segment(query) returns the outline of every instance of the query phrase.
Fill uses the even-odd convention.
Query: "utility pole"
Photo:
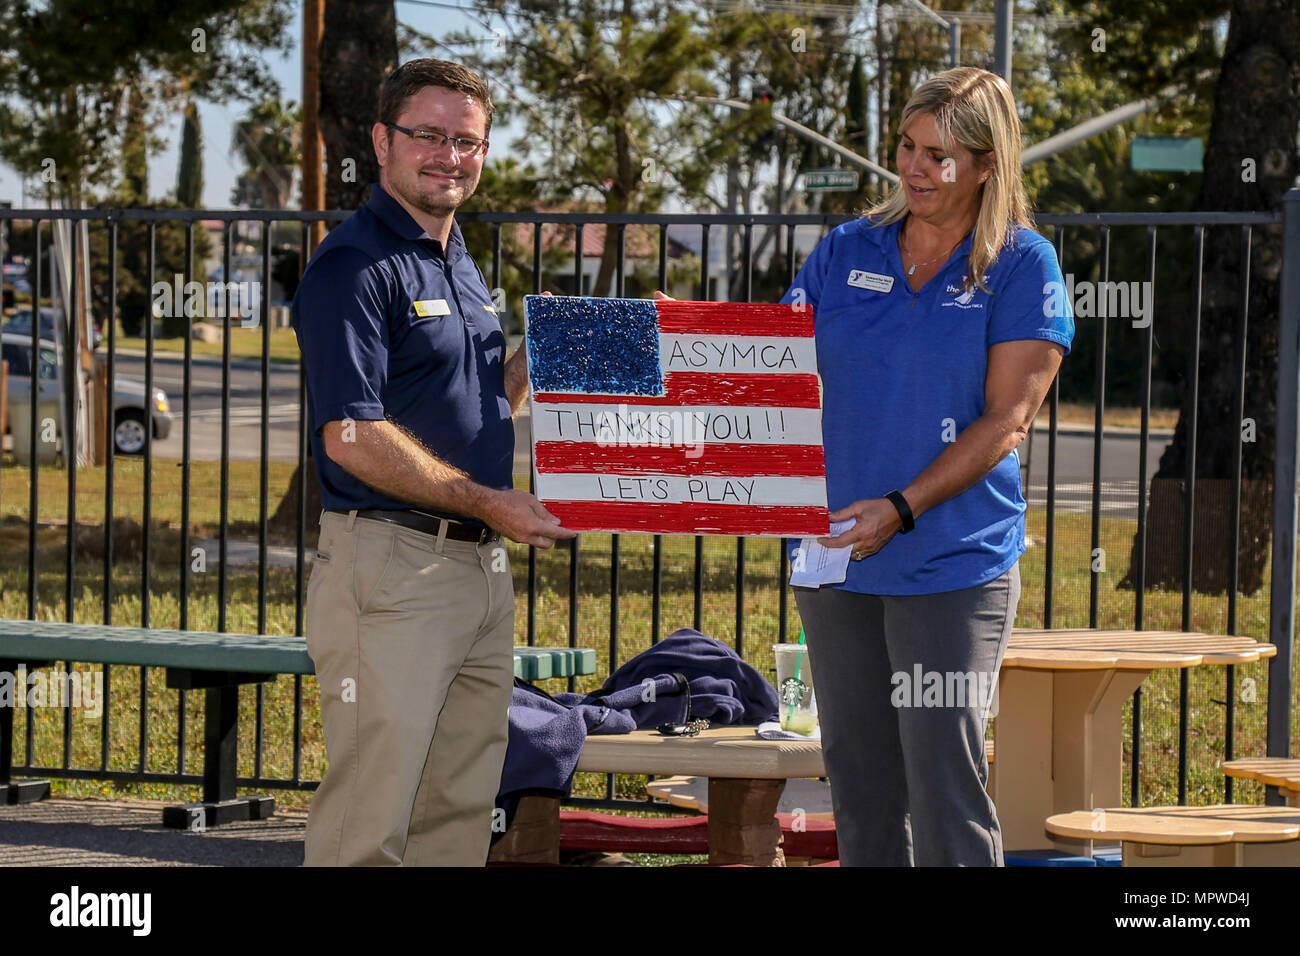
[[[301,206],[303,210],[323,210],[325,196],[322,159],[323,153],[319,119],[320,101],[320,71],[319,52],[324,29],[324,8],[326,0],[304,0],[303,21],[302,160],[302,199]],[[310,255],[324,238],[324,223],[317,221],[310,225]]]
[[[949,67],[954,68],[960,65],[961,26],[958,18],[954,16],[953,20],[949,21],[944,18],[919,0],[911,0],[912,5],[948,32],[949,38]]]
[[[1013,0],[996,0],[994,37],[995,41],[994,63],[996,72],[1011,86],[1012,38]]]

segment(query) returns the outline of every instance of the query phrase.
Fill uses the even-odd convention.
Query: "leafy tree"
[[[325,23],[321,44],[320,121],[326,156],[325,203],[327,209],[357,209],[365,203],[370,184],[378,180],[379,169],[371,141],[371,129],[378,116],[377,101],[384,80],[397,66],[398,44],[394,0],[353,0],[325,3]]]
[[[1187,92],[1159,116],[1182,113],[1188,122],[1173,135],[1207,135],[1202,175],[1167,184],[1162,208],[1251,211],[1276,210],[1300,167],[1296,136],[1300,120],[1300,11],[1289,0],[1176,0],[1156,8],[1110,0],[1089,0],[1062,5],[1084,21],[1063,43],[1069,57],[1088,76],[1106,75],[1124,98],[1133,99],[1176,85]],[[1240,358],[1238,328],[1242,263],[1239,229],[1206,229],[1197,402],[1196,510],[1193,526],[1193,586],[1200,591],[1223,592],[1229,585],[1231,482],[1236,454],[1241,453],[1244,484],[1239,587],[1248,594],[1261,587],[1269,549],[1277,371],[1278,278],[1270,263],[1281,261],[1280,228],[1252,229],[1245,417],[1254,420],[1254,441],[1244,440],[1235,399]],[[1178,588],[1183,582],[1184,495],[1191,434],[1191,353],[1186,353],[1181,380],[1179,421],[1151,485],[1149,519],[1145,542],[1135,538],[1126,584]],[[1180,274],[1157,289],[1163,309],[1155,318],[1160,338],[1192,342],[1195,320],[1191,236],[1184,235],[1161,247],[1182,267]],[[1222,50],[1215,33],[1225,13],[1229,17]],[[1139,583],[1136,570],[1145,549],[1146,579]],[[1104,36],[1104,51],[1095,49],[1097,36]]]
[[[753,120],[728,116],[718,123],[711,109],[690,99],[718,93],[705,72],[717,59],[717,50],[732,48],[703,29],[698,15],[666,5],[632,0],[579,0],[557,4],[480,0],[474,6],[486,22],[501,23],[500,42],[481,43],[476,52],[463,58],[512,94],[500,104],[505,115],[523,114],[525,136],[519,145],[527,158],[539,158],[546,171],[547,193],[537,198],[554,203],[593,201],[606,213],[631,213],[657,209],[672,195],[698,197],[726,155],[735,149],[740,129],[753,126]],[[617,230],[606,230],[594,294],[611,291],[617,258]],[[448,45],[472,43],[485,37],[460,35],[449,39]]]
[[[102,223],[91,224],[89,236],[90,245],[91,301],[96,315],[119,319],[126,335],[143,335],[145,321],[152,316],[152,282],[186,274],[186,224],[178,221],[159,221],[154,228],[155,271],[152,277],[147,271],[149,240],[148,224],[139,220],[119,220],[117,227],[118,263],[116,272],[117,294],[117,316],[110,316],[109,307],[113,274],[110,270],[109,226]],[[134,87],[127,91],[123,129],[121,178],[115,190],[104,197],[105,205],[115,208],[194,208],[179,201],[151,202],[148,195],[147,157],[153,135],[148,122],[144,91]],[[211,246],[207,234],[196,224],[194,228],[194,281],[207,281],[203,264]],[[162,331],[164,335],[184,334],[185,317],[165,317]]]
[[[151,0],[115,0],[110,17],[83,0],[14,0],[0,7],[0,36],[5,38],[0,70],[0,156],[23,175],[47,174],[58,199],[78,207],[97,189],[110,188],[118,174],[128,91],[140,88],[158,113],[189,97],[223,100],[257,97],[274,90],[275,85],[259,55],[263,49],[287,47],[286,29],[292,18],[292,0],[175,0],[163,5]]]

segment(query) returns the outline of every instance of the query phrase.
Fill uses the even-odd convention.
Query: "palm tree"
[[[300,110],[292,101],[284,105],[276,98],[268,98],[251,108],[241,120],[235,124],[232,139],[232,150],[241,157],[248,168],[236,185],[233,201],[239,203],[260,197],[262,207],[268,209],[283,209],[289,202],[300,152]]]

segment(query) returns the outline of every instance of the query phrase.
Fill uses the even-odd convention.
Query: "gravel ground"
[[[301,866],[303,859],[303,842],[308,814],[305,809],[277,809],[271,819],[224,825],[204,832],[183,831],[162,827],[163,802],[56,798],[24,805],[0,806],[0,866]]]

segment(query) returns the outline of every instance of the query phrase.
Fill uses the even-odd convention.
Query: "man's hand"
[[[576,537],[576,533],[560,526],[560,519],[548,512],[532,494],[517,490],[497,492],[487,498],[476,515],[496,531],[513,541],[543,548],[550,548],[556,540]]]

